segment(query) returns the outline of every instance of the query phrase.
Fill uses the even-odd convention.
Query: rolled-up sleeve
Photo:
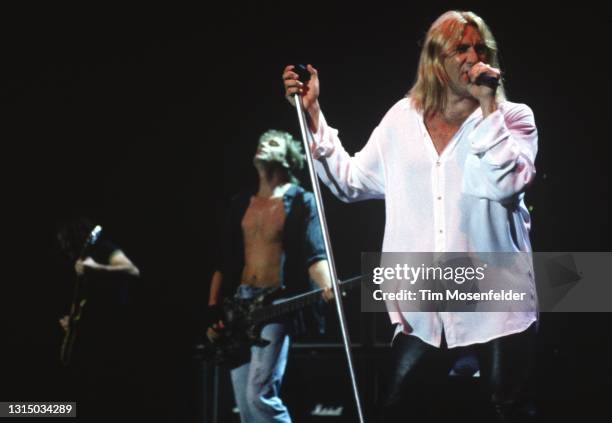
[[[491,114],[480,123],[469,136],[470,150],[466,162],[463,183],[463,191],[467,194],[503,203],[512,203],[525,189],[533,180],[536,172],[534,163],[537,152],[538,135],[532,110],[524,104],[515,104],[505,107],[503,103],[499,109]]]
[[[322,234],[321,226],[318,218],[315,200],[313,194],[308,192],[304,192],[304,203],[305,229],[304,234],[305,238],[304,247],[304,255],[307,267],[321,260],[325,260],[327,258]]]

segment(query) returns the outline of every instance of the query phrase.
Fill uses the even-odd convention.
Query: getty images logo
[[[310,414],[313,416],[320,416],[331,417],[342,416],[343,412],[343,406],[334,407],[330,406],[326,407],[319,403],[315,407]]]

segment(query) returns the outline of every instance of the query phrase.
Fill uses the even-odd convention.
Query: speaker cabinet
[[[345,353],[341,345],[320,344],[322,345],[310,344],[301,345],[297,344],[292,348],[282,388],[283,399],[289,408],[294,422],[357,422],[357,415]]]

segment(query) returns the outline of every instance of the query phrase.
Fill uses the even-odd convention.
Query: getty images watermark
[[[424,311],[451,312],[566,311],[612,311],[612,304],[609,300],[612,288],[608,282],[606,266],[612,262],[612,253],[363,253],[362,258],[362,311]]]
[[[397,264],[393,267],[374,267],[372,282],[377,285],[381,285],[386,281],[405,281],[410,287],[421,281],[429,281],[431,286],[436,281],[452,282],[459,286],[467,282],[477,281],[481,282],[485,280],[487,267],[486,263],[481,266],[470,267],[458,266],[426,266],[422,264],[418,267],[409,266],[404,263],[403,265]],[[382,288],[374,290],[373,295],[374,300],[381,301],[389,300],[394,301],[478,301],[524,301],[528,292],[515,292],[511,290],[498,290],[490,289],[486,292],[464,292],[456,287],[437,292],[432,289],[423,288],[416,290],[404,289],[394,292],[384,292]]]

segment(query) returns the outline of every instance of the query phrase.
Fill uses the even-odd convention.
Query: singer
[[[319,177],[337,197],[346,202],[374,199],[386,199],[386,225],[382,251],[397,252],[530,252],[531,246],[529,236],[530,216],[523,199],[525,191],[534,178],[538,136],[533,113],[527,105],[507,101],[499,67],[497,43],[484,20],[472,12],[449,11],[440,16],[427,31],[420,56],[415,83],[406,96],[391,107],[360,152],[351,157],[341,145],[337,130],[328,125],[319,105],[320,83],[317,70],[309,64],[310,81],[302,83],[291,65],[284,68],[283,77],[286,97],[293,105],[296,92],[301,95],[312,137],[312,150]],[[537,317],[534,281],[528,269],[524,273],[516,274],[517,284],[523,291],[532,293],[533,311],[519,312],[510,310],[494,313],[402,312],[395,301],[386,301],[391,323],[396,326],[392,344],[392,373],[381,408],[381,421],[426,420],[427,410],[423,410],[424,381],[446,376],[454,358],[468,345],[477,352],[482,380],[487,388],[491,414],[486,421],[518,421],[535,417],[535,410],[526,392],[532,369]]]

